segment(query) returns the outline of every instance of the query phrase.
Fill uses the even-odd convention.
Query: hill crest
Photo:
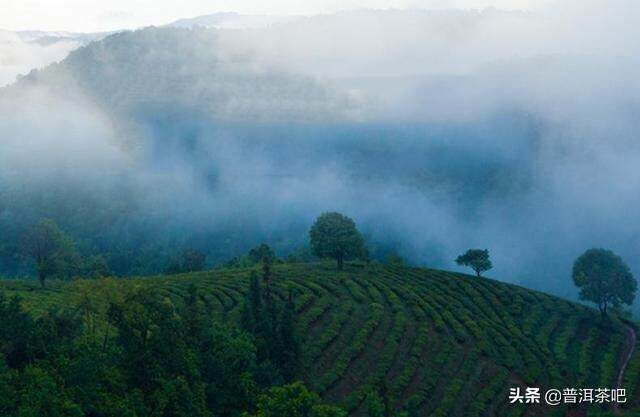
[[[273,289],[283,299],[289,289],[294,290],[299,332],[303,339],[303,365],[298,376],[327,401],[341,405],[353,415],[364,415],[366,393],[384,383],[397,410],[410,406],[418,407],[422,415],[450,416],[513,415],[549,415],[550,409],[542,407],[513,407],[507,402],[510,387],[538,386],[542,388],[589,387],[614,387],[626,348],[626,324],[614,318],[606,327],[599,322],[597,313],[591,308],[538,292],[488,279],[437,270],[381,265],[351,265],[343,272],[335,271],[330,264],[281,264],[274,267]],[[208,271],[182,275],[135,279],[119,281],[123,287],[150,288],[160,296],[178,303],[187,295],[190,285],[196,287],[203,303],[228,321],[239,320],[250,276],[257,268]],[[25,294],[25,303],[32,309],[63,302],[73,291],[73,285],[58,283],[44,291],[27,291],[29,284],[13,281],[0,285],[6,292]],[[623,381],[629,400],[624,409],[637,409],[639,397],[637,376],[640,369],[640,354],[635,350]]]

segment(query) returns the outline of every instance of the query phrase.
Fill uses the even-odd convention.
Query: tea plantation
[[[302,343],[300,379],[330,403],[340,405],[352,415],[366,415],[365,398],[372,390],[383,391],[396,410],[411,409],[425,416],[533,416],[604,415],[612,410],[610,405],[576,406],[572,408],[509,404],[509,387],[568,388],[615,388],[618,373],[629,345],[627,325],[615,317],[605,324],[593,309],[541,293],[487,279],[443,271],[397,266],[347,264],[344,271],[337,271],[332,263],[309,264],[279,264],[274,266],[273,285],[278,298],[292,292],[297,312],[297,327]],[[117,281],[122,288],[152,286],[160,296],[181,304],[191,285],[197,287],[202,302],[222,320],[238,322],[253,269],[224,269],[181,275],[130,279]],[[28,310],[37,315],[52,306],[72,306],[78,296],[78,284],[53,282],[42,290],[29,281],[3,281],[0,286],[7,296],[19,294]],[[627,393],[627,401],[620,409],[628,416],[640,411],[640,350],[636,349],[624,375],[623,386]],[[97,281],[87,281],[84,289],[97,285]]]

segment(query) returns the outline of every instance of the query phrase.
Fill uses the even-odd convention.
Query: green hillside
[[[302,362],[298,377],[330,403],[340,405],[354,415],[365,415],[365,396],[373,390],[384,391],[397,410],[411,408],[426,416],[532,416],[567,415],[567,409],[536,406],[513,406],[508,403],[509,387],[574,388],[614,387],[628,346],[628,330],[624,323],[615,318],[608,326],[601,325],[596,310],[520,287],[449,272],[416,268],[350,264],[339,273],[332,264],[282,264],[274,266],[274,284],[277,295],[284,299],[288,290],[294,289],[298,330],[303,341]],[[123,280],[119,285],[147,287],[180,304],[192,285],[196,286],[202,302],[222,319],[238,322],[252,269],[229,269],[182,275]],[[27,309],[38,315],[53,306],[71,306],[78,297],[78,284],[54,282],[42,291],[28,281],[0,282],[0,289],[7,295],[20,294]],[[623,409],[640,411],[640,352],[637,348],[623,377],[628,400]],[[598,415],[599,407],[590,405],[589,415]],[[569,415],[585,415],[579,410],[571,410]],[[95,281],[86,285],[100,285]]]

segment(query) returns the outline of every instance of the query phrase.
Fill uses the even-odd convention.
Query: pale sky
[[[358,8],[424,8],[428,9],[455,8],[473,8],[480,9],[493,6],[498,8],[532,10],[550,0],[268,0],[108,0],[0,0],[0,29],[18,30],[75,31],[93,32],[164,24],[182,18],[227,11],[232,11],[247,14],[318,14]]]

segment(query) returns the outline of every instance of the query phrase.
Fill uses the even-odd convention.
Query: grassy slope
[[[365,394],[372,388],[384,386],[399,409],[411,398],[425,416],[478,416],[565,415],[565,410],[507,405],[508,388],[517,386],[563,387],[613,387],[624,348],[625,328],[616,320],[609,329],[600,327],[594,310],[547,295],[510,285],[448,272],[413,268],[351,265],[343,272],[338,272],[329,264],[275,266],[275,284],[280,297],[288,287],[295,287],[301,334],[304,340],[302,379],[329,401],[339,403],[355,415],[363,415]],[[238,319],[243,296],[247,289],[250,270],[221,270],[179,276],[130,279],[125,285],[150,286],[179,303],[192,283],[199,287],[202,301],[228,320]],[[44,290],[29,282],[9,281],[0,284],[7,294],[19,293],[28,307],[36,313],[55,305],[70,305],[72,293],[68,284],[54,283]],[[634,356],[624,378],[630,401],[626,408],[640,409],[640,354],[639,350]]]

